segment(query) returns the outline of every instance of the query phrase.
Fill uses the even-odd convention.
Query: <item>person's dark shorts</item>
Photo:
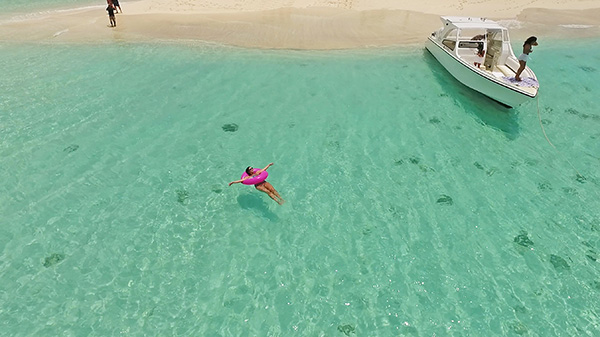
[[[119,6],[119,4],[118,0],[113,0],[112,2],[115,7],[118,6]]]

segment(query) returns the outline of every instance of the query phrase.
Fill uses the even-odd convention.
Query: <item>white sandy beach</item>
[[[99,1],[97,6],[67,9],[27,15],[4,17],[0,22],[0,42],[78,42],[89,43],[119,41],[147,41],[168,40],[208,42],[228,45],[259,48],[324,49],[376,47],[423,43],[427,35],[440,27],[439,15],[448,15],[484,17],[499,21],[510,28],[513,38],[518,40],[529,35],[537,35],[543,41],[543,37],[581,37],[600,36],[600,0],[506,0],[501,2],[485,0],[430,0],[412,1],[390,0],[143,0],[134,2],[120,1],[123,14],[117,14],[117,27],[109,28],[105,2]]]

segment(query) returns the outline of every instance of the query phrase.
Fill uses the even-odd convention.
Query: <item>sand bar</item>
[[[105,43],[129,41],[163,41],[208,42],[242,47],[294,49],[334,49],[396,46],[406,44],[422,44],[427,36],[440,26],[439,15],[452,15],[485,17],[499,21],[510,28],[513,39],[521,39],[526,36],[575,38],[600,36],[600,0],[535,0],[531,1],[517,0],[494,1],[478,0],[431,0],[411,1],[389,0],[143,0],[134,2],[120,1],[125,13],[117,14],[117,27],[109,28],[104,2],[92,7],[75,8],[24,15],[3,16],[0,20],[0,42],[88,43]]]

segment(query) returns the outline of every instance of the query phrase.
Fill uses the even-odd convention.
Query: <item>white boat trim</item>
[[[500,80],[496,77],[491,75],[486,72],[479,70],[473,67],[461,58],[456,58],[440,44],[436,41],[435,41],[431,36],[427,38],[439,48],[467,68],[478,75],[479,75],[495,82],[509,89],[514,91],[528,96],[534,99],[537,95],[537,93],[532,95],[526,91],[510,85],[505,82]],[[507,67],[512,71],[517,72],[506,65],[503,65]]]
[[[524,81],[520,82],[513,81],[516,73],[515,67],[519,67],[519,62],[513,52],[508,33],[508,29],[490,20],[479,18],[441,16],[443,26],[428,37],[426,48],[449,73],[464,85],[509,107],[515,107],[537,96],[539,84],[535,75],[527,66],[521,75]],[[477,55],[477,49],[483,47],[485,58]]]

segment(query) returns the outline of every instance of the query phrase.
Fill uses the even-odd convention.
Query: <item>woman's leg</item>
[[[515,78],[517,81],[521,81],[521,80],[520,76],[523,71],[524,70],[526,66],[526,62],[521,60],[519,60],[520,66],[516,73]]]
[[[283,200],[279,194],[271,184],[265,181],[264,184],[266,188],[270,190],[270,192],[277,196],[279,198]]]
[[[270,197],[279,204],[281,205],[282,203],[277,197],[274,193],[271,192],[270,189],[265,186],[267,183],[263,182],[263,183],[255,185],[255,188],[269,195],[269,197]]]

